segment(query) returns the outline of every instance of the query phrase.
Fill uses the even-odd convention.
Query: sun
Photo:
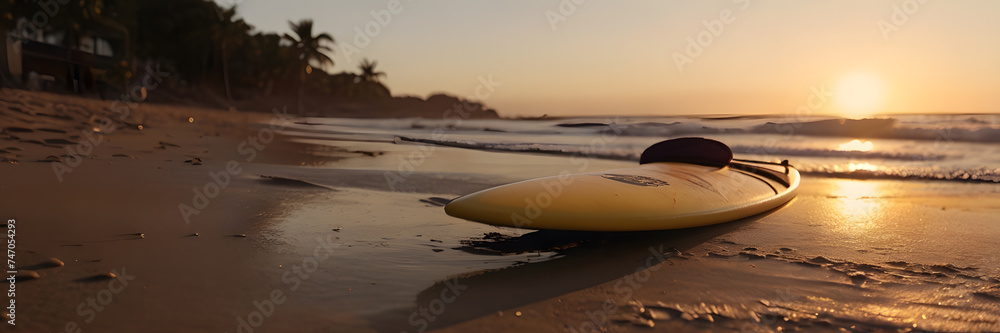
[[[862,72],[858,72],[844,76],[837,82],[834,94],[841,111],[844,116],[848,117],[859,118],[871,115],[879,111],[882,105],[884,94],[884,88],[881,80],[876,76],[870,73]]]

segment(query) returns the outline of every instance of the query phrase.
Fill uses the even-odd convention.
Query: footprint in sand
[[[62,162],[62,158],[52,155],[50,155],[43,159],[36,160],[36,162],[41,162],[46,163],[44,162],[54,163],[58,163]]]
[[[76,282],[97,282],[104,281],[112,279],[117,278],[116,274],[110,272],[108,273],[102,273],[74,280]]]
[[[24,110],[23,108],[12,106],[7,108],[13,111],[28,115],[32,115],[31,113]]]
[[[8,127],[4,129],[5,134],[6,133],[12,132],[19,133],[29,133],[34,132],[34,130],[26,128],[20,127]]]
[[[38,112],[40,113],[36,113],[36,116],[42,116],[63,120],[74,120],[73,118],[68,116],[44,113]]]
[[[47,144],[66,145],[70,145],[78,143],[76,142],[75,142],[60,138],[55,138],[51,139],[46,139],[43,141]]]
[[[37,140],[29,139],[27,140],[20,140],[20,142],[40,145],[45,147],[56,148],[62,148],[62,147],[45,143]]]

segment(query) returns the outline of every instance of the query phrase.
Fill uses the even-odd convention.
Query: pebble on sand
[[[56,258],[49,258],[38,265],[38,266],[48,268],[61,267],[65,265],[64,262]]]
[[[77,279],[76,282],[92,282],[108,280],[117,278],[117,274],[110,272],[106,273],[102,273],[83,278]]]
[[[20,270],[15,276],[15,281],[19,282],[24,281],[34,280],[40,278],[40,276],[37,272],[29,270]]]
[[[245,234],[233,234],[231,235],[230,236],[230,237],[245,238],[248,236]]]

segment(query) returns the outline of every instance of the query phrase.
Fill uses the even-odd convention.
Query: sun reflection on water
[[[851,162],[853,163],[849,163],[848,167],[849,171],[853,172],[858,171],[869,171],[873,172],[879,170],[879,167],[875,165],[868,163],[855,163]]]
[[[878,185],[878,183],[858,180],[840,180],[836,182],[831,195],[838,198],[855,199],[861,199],[876,198],[882,195],[883,190]]]
[[[849,142],[841,144],[838,146],[837,150],[842,151],[860,151],[865,152],[874,150],[874,144],[870,141],[865,141],[863,142],[856,139]]]
[[[851,233],[870,229],[876,227],[879,223],[884,198],[887,194],[878,182],[852,180],[841,180],[834,183],[829,197],[837,199],[836,207],[840,212],[843,231]]]

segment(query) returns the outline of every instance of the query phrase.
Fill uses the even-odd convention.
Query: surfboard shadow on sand
[[[531,252],[555,252],[560,255],[550,260],[517,264],[501,269],[470,272],[448,277],[434,284],[417,295],[414,307],[380,313],[370,318],[374,328],[381,332],[419,331],[426,326],[426,330],[446,327],[489,314],[551,298],[618,279],[664,261],[698,245],[746,226],[774,212],[768,212],[726,223],[687,229],[637,232],[589,232],[542,230],[515,237],[508,237],[497,234],[489,234],[482,238],[466,241],[458,250],[481,255],[502,255]],[[421,307],[427,309],[434,302],[436,313],[425,310],[433,320],[418,311]]]

